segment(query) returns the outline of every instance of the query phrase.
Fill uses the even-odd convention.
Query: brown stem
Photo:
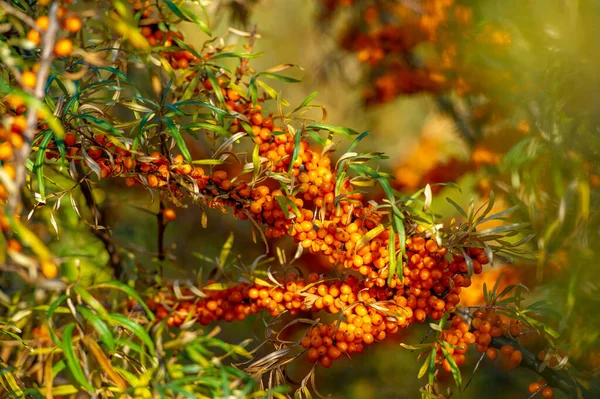
[[[53,51],[59,26],[57,16],[58,6],[58,2],[54,1],[50,6],[48,14],[49,20],[49,24],[47,29],[42,38],[41,47],[40,66],[36,78],[36,84],[34,90],[34,95],[38,101],[43,101],[45,94],[45,88],[51,65],[53,58]],[[35,136],[37,121],[37,107],[34,102],[29,108],[27,112],[27,122],[24,134],[24,143],[20,150],[16,152],[15,157],[16,172],[15,183],[15,189],[12,194],[10,200],[10,205],[13,212],[15,212],[20,202],[21,188],[24,184],[26,173],[25,163],[29,156],[31,149],[31,144]]]
[[[521,346],[515,340],[501,336],[492,338],[490,346],[499,349],[505,345],[509,345],[520,351],[523,357],[520,366],[531,370],[545,379],[550,387],[559,389],[570,397],[596,398],[600,397],[600,392],[594,386],[591,390],[586,390],[574,379],[565,372],[547,367],[540,371],[540,367],[542,363],[534,354]],[[581,392],[581,397],[577,394]]]
[[[246,73],[248,68],[249,59],[244,57],[241,61],[239,66],[237,70],[236,84],[238,84]],[[248,52],[252,52],[257,35],[257,27],[258,26],[254,25],[250,37],[249,43],[247,48]]]
[[[158,253],[158,261],[159,259],[158,272],[162,278],[163,268],[163,262],[166,258],[165,254],[164,245],[164,236],[166,224],[165,225],[164,214],[165,207],[163,201],[161,197],[159,211],[157,215],[158,233],[157,241],[158,249],[157,247]]]
[[[117,248],[111,236],[110,232],[106,227],[106,222],[105,213],[99,209],[93,197],[92,188],[90,183],[88,180],[84,180],[80,185],[83,194],[87,205],[91,212],[94,219],[92,227],[93,234],[101,240],[109,256],[109,263],[117,280],[121,279],[124,270],[122,264],[122,260]]]
[[[447,114],[452,118],[458,130],[465,141],[472,147],[476,144],[477,136],[476,132],[474,131],[472,127],[464,117],[459,114],[451,100],[448,96],[440,95],[436,96],[436,101],[440,109]]]
[[[15,8],[6,1],[0,1],[0,8],[2,8],[6,14],[12,15],[23,21],[33,29],[41,33],[42,33],[41,29],[37,25],[34,19],[25,13]]]

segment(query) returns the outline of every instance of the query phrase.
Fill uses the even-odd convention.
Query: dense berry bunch
[[[511,345],[503,345],[499,348],[491,345],[494,338],[502,336],[517,340],[522,333],[521,322],[499,314],[493,309],[480,308],[474,312],[470,321],[459,315],[454,316],[448,329],[442,331],[438,341],[434,344],[436,349],[436,364],[440,364],[445,371],[451,372],[450,355],[458,367],[465,362],[465,355],[469,345],[475,345],[477,351],[486,355],[490,360],[496,360],[500,355],[505,368],[509,369],[517,367],[523,359],[522,351],[516,349]]]
[[[355,53],[360,61],[369,65],[369,88],[365,90],[365,98],[368,104],[388,102],[400,95],[419,92],[440,93],[454,88],[459,96],[471,92],[486,92],[488,83],[480,70],[472,67],[465,56],[477,46],[486,46],[491,54],[502,53],[511,43],[511,35],[489,23],[480,29],[472,24],[474,8],[453,0],[422,0],[405,4],[391,1],[352,3],[354,2],[323,0],[321,18],[332,18],[338,8],[348,8],[360,17],[342,34],[341,47]],[[419,49],[425,46],[433,48],[437,57],[424,60],[419,59]],[[496,73],[493,77],[496,83],[499,74],[506,82],[507,76]]]
[[[82,27],[82,22],[74,12],[70,12],[65,6],[59,4],[56,16],[59,21],[64,37],[58,39],[54,46],[54,55],[57,57],[65,57],[70,55],[73,50],[73,45],[72,41],[69,37],[79,31]],[[27,34],[26,38],[36,47],[40,46],[42,38],[49,26],[50,22],[50,18],[46,15],[42,15],[35,20],[36,28],[32,28]],[[23,71],[23,77],[24,85],[31,88],[35,87],[35,70],[31,71]]]
[[[313,327],[302,341],[302,346],[308,350],[309,361],[320,361],[326,368],[343,353],[350,354],[363,351],[363,346],[381,340],[414,322],[423,323],[429,315],[434,321],[442,318],[444,313],[454,309],[460,300],[459,295],[463,287],[469,287],[467,261],[461,256],[455,254],[450,262],[446,257],[447,249],[439,247],[434,239],[426,239],[424,232],[407,239],[408,259],[404,268],[404,280],[393,280],[388,286],[384,269],[383,273],[369,272],[363,278],[351,273],[343,280],[323,280],[312,272],[307,281],[292,275],[275,286],[262,282],[239,284],[226,289],[211,289],[211,283],[205,288],[206,298],[196,297],[190,289],[186,291],[179,297],[163,293],[149,301],[148,305],[156,314],[158,319],[167,319],[167,324],[178,326],[188,322],[206,324],[220,320],[232,321],[240,320],[263,309],[276,316],[286,311],[295,316],[302,312],[315,312],[324,311],[334,314],[342,312],[345,321]],[[481,273],[481,265],[487,263],[487,258],[481,249],[471,248],[469,254],[474,273]]]

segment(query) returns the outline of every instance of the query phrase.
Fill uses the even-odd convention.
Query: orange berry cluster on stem
[[[534,395],[539,395],[539,397],[546,399],[550,399],[554,398],[554,393],[551,387],[547,385],[546,381],[542,377],[539,381],[531,383],[528,387],[529,394]]]
[[[393,287],[386,285],[385,280],[377,275],[364,277],[350,274],[342,281],[330,280],[321,282],[318,275],[311,273],[306,283],[303,279],[293,277],[280,281],[279,286],[269,287],[256,283],[244,283],[222,290],[206,290],[207,298],[178,300],[171,294],[160,293],[157,297],[150,299],[148,304],[159,319],[167,318],[167,324],[177,326],[194,319],[204,325],[219,320],[233,321],[240,320],[263,309],[276,316],[286,311],[295,316],[302,312],[316,312],[323,311],[333,314],[342,313],[344,320],[330,325],[312,327],[301,343],[308,351],[309,360],[327,367],[343,353],[361,352],[365,345],[382,340],[414,322],[424,322],[428,316],[439,320],[446,310],[452,309],[459,301],[460,284],[465,284],[468,280],[460,266],[465,260],[457,256],[451,261],[420,260],[413,256],[408,262],[410,270],[433,270],[439,272],[422,279],[420,271],[417,276],[419,282],[406,275],[403,285],[400,281]],[[407,240],[407,248],[423,255],[432,255],[438,259],[446,254],[448,250],[439,248],[434,240],[425,240],[422,233]],[[474,261],[483,254],[476,247],[469,251]],[[183,295],[193,296],[191,292],[184,292]],[[441,290],[439,284],[445,288]]]
[[[63,6],[59,4],[57,12],[57,17],[63,30],[67,35],[77,33],[82,27],[82,22],[77,16],[70,12]],[[47,15],[43,15],[34,20],[38,29],[33,29],[29,30],[26,36],[27,40],[33,43],[36,47],[40,45],[43,34],[46,32],[50,24],[50,19]],[[73,50],[73,42],[67,37],[56,40],[54,47],[54,54],[58,57],[65,57],[70,55]],[[26,71],[27,75],[32,72]]]
[[[520,364],[523,358],[522,352],[516,349],[511,345],[504,345],[499,350],[491,346],[493,338],[503,336],[517,339],[521,333],[521,324],[512,318],[509,323],[492,309],[479,309],[474,312],[472,322],[468,323],[462,316],[456,315],[452,318],[450,327],[440,333],[440,340],[451,345],[442,344],[452,357],[458,366],[462,365],[465,361],[465,354],[467,350],[467,345],[475,345],[478,352],[483,353],[491,360],[496,360],[500,355],[507,368],[515,368]],[[437,364],[441,364],[444,370],[450,372],[451,368],[450,363],[444,355],[440,344],[437,349],[436,358]]]

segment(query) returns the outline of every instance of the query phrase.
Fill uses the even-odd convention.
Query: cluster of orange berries
[[[406,240],[410,255],[406,266],[404,284],[399,279],[389,286],[383,277],[374,272],[362,279],[351,273],[343,281],[333,280],[321,280],[317,274],[311,272],[307,282],[292,275],[277,286],[243,283],[226,289],[206,290],[207,298],[179,299],[171,294],[166,295],[162,293],[148,301],[149,307],[155,312],[158,319],[167,318],[167,324],[177,326],[193,319],[204,325],[222,319],[228,321],[240,320],[264,308],[274,317],[286,311],[295,316],[302,312],[315,312],[324,311],[334,314],[342,312],[345,321],[312,328],[300,344],[308,350],[309,360],[327,367],[343,353],[350,354],[363,351],[364,346],[383,339],[414,322],[424,322],[428,316],[438,320],[458,303],[461,288],[469,285],[464,259],[456,255],[451,263],[445,257],[447,249],[439,247],[435,240],[426,240],[422,232]],[[476,247],[469,250],[470,261],[476,264],[488,263],[484,253]],[[191,292],[183,292],[184,296],[194,297]],[[481,272],[480,267],[474,267],[475,274]]]
[[[542,377],[539,381],[531,383],[528,387],[529,394],[534,395],[539,395],[539,397],[546,399],[550,399],[554,398],[554,393],[551,387],[547,385],[546,381]]]
[[[61,24],[62,29],[67,35],[77,33],[82,27],[82,21],[76,15],[69,13],[66,7],[59,5],[57,12],[57,17]],[[40,45],[42,36],[47,30],[51,21],[48,16],[44,15],[37,18],[35,22],[38,29],[31,29],[26,36],[27,40],[34,44],[36,47]],[[65,57],[70,55],[73,50],[73,43],[68,37],[64,37],[57,40],[54,46],[54,54],[58,57]],[[23,71],[23,79],[25,86],[32,88],[35,86],[35,71]],[[70,1],[65,1],[65,3],[70,3]],[[32,81],[34,85],[29,85]]]
[[[508,323],[492,309],[479,309],[474,312],[472,321],[468,323],[461,315],[455,315],[451,320],[451,324],[449,328],[441,332],[440,338],[443,343],[437,347],[436,360],[437,364],[441,364],[444,370],[450,372],[451,368],[450,363],[443,353],[442,346],[451,355],[458,366],[464,364],[465,360],[464,354],[468,350],[467,346],[475,344],[477,352],[484,353],[492,360],[496,360],[501,353],[506,369],[516,368],[521,362],[523,358],[522,352],[516,349],[511,345],[503,345],[499,350],[491,346],[493,338],[502,336],[514,338],[518,338],[521,333],[521,323],[513,318]]]
[[[166,48],[179,48],[175,40],[183,40],[183,35],[180,31],[168,30],[165,32],[159,28],[159,24],[154,19],[148,19],[153,13],[154,9],[149,1],[142,2],[138,0],[132,1],[132,6],[135,12],[140,13],[141,17],[140,23],[141,33],[145,38],[151,47],[159,46]],[[181,48],[179,51],[164,51],[160,53],[170,64],[173,69],[187,69],[191,62],[198,61],[197,57],[189,51]]]
[[[461,55],[472,53],[470,46],[482,44],[492,48],[496,52],[507,48],[512,43],[510,34],[489,24],[478,32],[472,22],[474,12],[473,8],[452,0],[420,0],[414,4],[404,5],[394,1],[364,2],[356,4],[343,0],[322,0],[322,18],[332,18],[337,8],[352,6],[360,16],[353,25],[342,34],[341,47],[356,54],[360,62],[370,64],[370,87],[366,88],[364,95],[367,104],[375,104],[387,102],[400,95],[421,92],[437,93],[453,88],[461,95],[480,89],[478,81],[485,81],[487,79],[473,78],[471,68]],[[434,46],[439,57],[416,65],[413,59],[416,48],[423,45]]]

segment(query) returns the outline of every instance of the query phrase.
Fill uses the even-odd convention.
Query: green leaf
[[[154,321],[154,315],[147,306],[138,293],[138,292],[128,285],[122,282],[116,281],[109,281],[89,287],[89,290],[101,288],[105,288],[114,289],[121,291],[127,295],[134,299],[143,307],[147,314],[148,318],[152,321]]]
[[[248,92],[249,95],[253,105],[255,105],[257,101],[258,93],[257,87],[256,84],[256,76],[252,76],[249,83]]]
[[[447,197],[446,200],[455,207],[462,216],[466,219],[468,219],[468,217],[465,211],[454,201],[450,198]]]
[[[385,228],[383,224],[379,224],[378,226],[374,228],[369,231],[358,240],[355,247],[355,252],[358,252],[360,249],[385,230]],[[390,259],[391,261],[391,256]]]
[[[294,167],[294,165],[298,157],[299,153],[301,140],[302,132],[301,130],[297,130],[295,133],[295,145],[293,150],[292,157],[290,161],[288,173],[291,175]]]
[[[89,304],[91,308],[95,310],[104,320],[108,320],[109,315],[104,306],[84,288],[78,285],[77,285],[72,288],[82,299],[85,302]]]
[[[150,351],[153,356],[155,355],[155,348],[154,343],[150,337],[145,329],[139,324],[135,321],[123,315],[114,313],[109,316],[114,322],[131,331],[135,335],[148,347]]]
[[[292,114],[305,107],[317,96],[318,92],[316,91],[314,91],[305,98],[300,105],[295,108],[291,113]]]
[[[227,239],[220,252],[219,259],[219,263],[222,267],[226,264],[227,258],[228,258],[232,248],[234,240],[234,235],[231,231]]]
[[[289,219],[289,210],[286,208],[289,206],[297,217],[300,217],[301,214],[296,204],[289,198],[285,196],[278,196],[274,197],[278,202],[287,219]]]
[[[225,101],[221,88],[215,75],[211,67],[207,66],[206,65],[205,70],[206,72],[210,82],[211,82],[212,88],[213,93],[215,94],[219,102],[220,106],[224,108],[225,106]]]
[[[77,309],[80,314],[89,322],[98,333],[102,341],[108,348],[110,352],[114,352],[115,348],[115,340],[110,330],[104,321],[97,315],[93,313],[88,309],[78,305]]]
[[[230,132],[225,129],[221,126],[205,122],[193,122],[193,123],[182,125],[179,127],[186,130],[188,129],[192,130],[199,129],[204,129],[212,131],[224,136],[230,136]]]
[[[163,118],[163,120],[167,126],[171,135],[175,140],[184,158],[188,163],[193,161],[190,153],[181,134],[175,125],[171,118]]]
[[[289,83],[297,83],[301,82],[300,80],[293,78],[280,75],[274,73],[266,72],[262,72],[257,75],[262,76],[271,79]]]
[[[184,20],[189,22],[193,22],[197,24],[199,28],[209,35],[212,35],[208,26],[205,22],[200,20],[195,14],[186,9],[177,6],[170,0],[165,0],[165,2],[171,11],[175,14],[180,18]]]
[[[460,370],[454,359],[450,354],[443,344],[441,347],[443,354],[445,358],[449,362],[454,380],[460,392],[461,390],[462,392],[462,378]]]
[[[73,331],[75,327],[75,323],[70,323],[63,329],[63,342],[62,347],[65,357],[67,363],[67,367],[77,382],[88,391],[93,392],[96,390],[94,388],[89,382],[82,369],[74,350],[73,337]]]
[[[354,136],[359,134],[358,132],[352,129],[333,125],[320,123],[319,123],[309,125],[306,129],[308,130],[311,129],[324,130],[343,135],[350,139]]]
[[[214,60],[224,58],[230,58],[251,59],[256,58],[261,56],[264,54],[261,52],[257,53],[253,53],[231,52],[223,52],[218,54],[211,57],[210,56],[210,60]]]
[[[48,130],[43,137],[36,155],[36,161],[34,165],[34,170],[37,176],[38,188],[41,200],[45,202],[45,181],[43,172],[43,168],[45,157],[46,151],[50,142],[54,136],[53,132]]]
[[[204,159],[200,160],[194,160],[190,163],[197,165],[220,165],[225,163],[224,161],[217,159]]]

